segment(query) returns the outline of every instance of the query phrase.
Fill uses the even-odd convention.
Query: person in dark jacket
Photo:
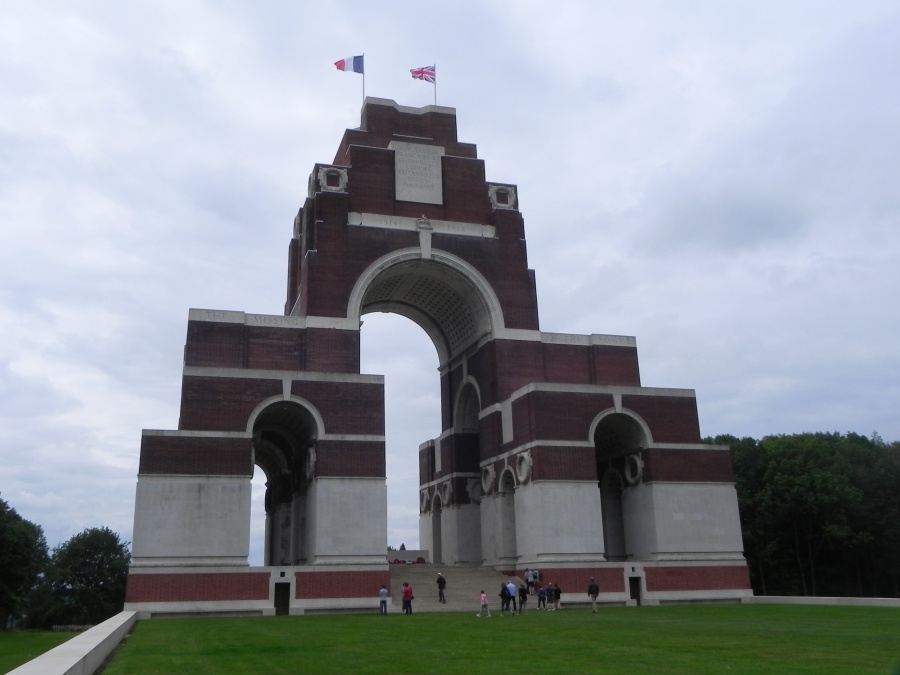
[[[592,608],[592,612],[595,613],[597,612],[597,598],[600,591],[599,586],[596,582],[594,577],[591,577],[588,587],[587,594],[591,598]]]
[[[445,604],[446,604],[445,590],[446,586],[446,581],[442,574],[438,572],[436,581],[439,592],[439,602]]]

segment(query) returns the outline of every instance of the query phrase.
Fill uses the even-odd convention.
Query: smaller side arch
[[[481,394],[477,382],[472,376],[468,376],[459,384],[454,401],[453,418],[454,430],[458,432],[479,432],[478,415],[481,410]]]
[[[247,421],[246,431],[252,434],[259,416],[267,409],[271,406],[278,403],[293,403],[305,408],[313,418],[317,427],[316,434],[319,437],[325,433],[325,428],[324,421],[321,414],[315,406],[307,400],[293,395],[288,398],[281,396],[275,396],[265,399],[258,404],[251,413]]]
[[[517,486],[516,472],[512,466],[506,466],[501,472],[497,484],[497,493],[509,493],[514,492]]]
[[[608,408],[597,414],[590,426],[587,440],[592,444],[597,444],[597,433],[602,424],[610,425],[624,431],[629,426],[633,427],[627,435],[634,438],[633,428],[639,428],[639,438],[634,440],[631,444],[635,450],[650,447],[653,443],[651,430],[641,416],[627,409],[619,410]]]

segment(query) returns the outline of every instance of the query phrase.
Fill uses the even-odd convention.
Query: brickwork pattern
[[[746,590],[751,590],[748,567],[742,566],[695,566],[673,567],[651,567],[645,568],[646,587],[648,592],[723,590],[737,589]]]
[[[390,586],[390,571],[326,572],[315,572],[299,571],[295,572],[295,599],[307,599],[349,598],[368,597],[377,598],[378,592],[382,585]]]
[[[320,440],[317,445],[317,454],[315,474],[319,477],[329,476],[336,477],[373,477],[382,478],[386,477],[385,452],[384,442],[370,441],[334,441]]]
[[[733,482],[733,475],[730,452],[720,450],[662,449],[654,448],[642,451],[644,463],[644,481],[699,482],[718,482],[729,483]]]
[[[253,476],[252,439],[213,438],[144,435],[141,440],[139,474],[226,475]]]
[[[692,397],[640,396],[625,396],[621,397],[623,407],[632,410],[645,420],[652,432],[654,443],[699,443],[701,439],[700,434],[696,399]]]
[[[223,573],[129,574],[126,592],[126,603],[262,600],[269,599],[269,584],[270,574],[266,573]]]

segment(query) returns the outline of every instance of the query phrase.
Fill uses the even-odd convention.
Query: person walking
[[[561,610],[561,595],[562,593],[559,584],[553,584],[553,598],[554,610]]]
[[[600,590],[598,585],[593,577],[591,577],[587,592],[589,597],[591,598],[592,610],[593,614],[597,612],[597,598],[599,594]]]
[[[505,582],[502,582],[500,591],[499,596],[501,600],[501,612],[500,616],[502,617],[504,612],[505,611],[509,610],[509,593],[507,585]]]
[[[439,603],[446,604],[445,590],[446,586],[446,581],[442,574],[438,572],[436,582],[439,593]]]
[[[547,593],[542,584],[538,586],[538,610],[546,610],[547,608],[546,603]]]
[[[388,591],[385,585],[383,585],[379,591],[379,604],[380,614],[387,614],[387,605]]]
[[[511,578],[507,585],[507,589],[512,609],[512,615],[515,615],[517,609],[516,602],[517,592],[517,588],[515,584]]]
[[[488,597],[483,589],[482,589],[480,593],[480,611],[475,615],[478,617],[485,615],[489,618],[491,617],[488,601]]]
[[[525,613],[527,600],[528,596],[528,589],[525,582],[521,582],[518,590],[519,602],[519,614],[520,616]]]
[[[408,582],[403,582],[402,595],[401,593],[402,601],[403,613],[411,615],[412,613],[412,600],[414,599],[413,590]]]

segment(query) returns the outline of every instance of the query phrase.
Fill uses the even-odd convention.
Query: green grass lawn
[[[72,632],[55,632],[21,631],[4,632],[0,631],[0,673],[5,673],[48,651],[76,635]]]
[[[281,673],[439,673],[473,675],[492,673],[895,673],[900,665],[900,610],[887,608],[718,605],[603,609],[595,615],[588,610],[572,609],[551,613],[533,611],[524,617],[476,618],[473,612],[462,614],[374,615],[222,619],[155,620],[140,623],[104,671],[104,675],[167,673],[190,674],[230,673],[275,675]]]

